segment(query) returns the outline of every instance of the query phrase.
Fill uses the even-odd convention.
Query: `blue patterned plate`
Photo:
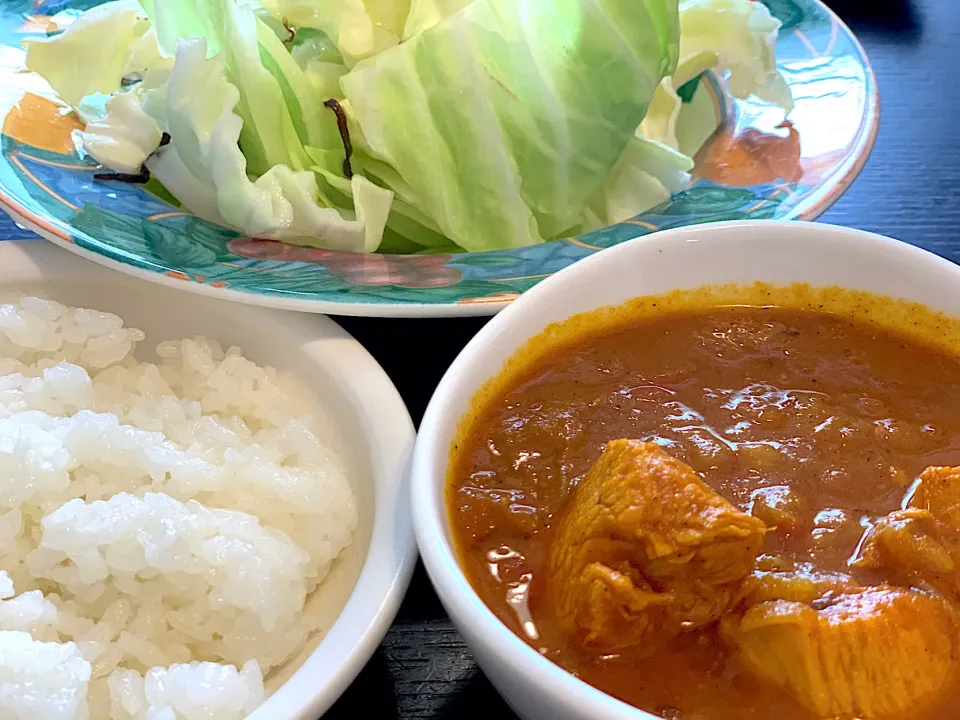
[[[778,62],[796,100],[789,129],[777,129],[783,115],[753,100],[725,103],[716,77],[696,90],[712,102],[722,127],[698,157],[696,184],[664,204],[629,221],[591,233],[526,248],[445,255],[365,255],[302,248],[246,237],[188,214],[139,186],[92,180],[97,166],[75,154],[72,136],[77,122],[53,101],[45,82],[23,70],[22,38],[52,31],[98,1],[94,0],[10,0],[0,10],[0,113],[0,206],[22,224],[75,253],[142,278],[245,303],[343,315],[427,317],[492,314],[545,277],[594,252],[655,230],[713,221],[743,219],[814,219],[827,209],[852,182],[864,164],[876,137],[879,103],[875,79],[863,49],[847,27],[820,0],[763,0],[783,24],[777,50]]]

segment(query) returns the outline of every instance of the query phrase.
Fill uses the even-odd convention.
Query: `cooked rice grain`
[[[264,699],[262,675],[299,651],[318,624],[303,606],[351,538],[357,522],[355,500],[341,463],[320,438],[308,394],[285,377],[205,338],[163,342],[157,348],[160,363],[137,362],[132,352],[145,335],[112,314],[66,307],[50,300],[27,297],[0,307],[0,612],[0,717],[138,720],[232,719],[244,717]]]

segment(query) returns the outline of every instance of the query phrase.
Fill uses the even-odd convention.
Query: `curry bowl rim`
[[[545,697],[557,694],[574,713],[562,716],[603,720],[657,720],[655,716],[619,700],[581,680],[537,652],[499,620],[478,595],[460,565],[448,527],[446,492],[452,443],[468,403],[487,380],[496,376],[504,359],[551,323],[607,304],[585,302],[586,306],[566,314],[550,310],[554,305],[579,303],[570,297],[596,295],[604,280],[623,284],[625,269],[642,261],[655,265],[658,258],[682,245],[684,250],[724,265],[723,254],[735,247],[746,253],[750,244],[769,243],[753,281],[772,281],[765,273],[778,265],[778,251],[787,251],[778,271],[790,275],[789,254],[808,257],[812,269],[800,270],[796,282],[844,287],[900,297],[960,316],[960,266],[925,250],[879,234],[827,224],[786,221],[733,221],[661,231],[631,240],[581,260],[535,286],[486,324],[451,363],[431,398],[420,425],[411,468],[411,493],[415,531],[423,562],[440,599],[481,665],[513,709],[524,690],[536,690]],[[881,266],[890,274],[897,269],[908,275],[904,285],[912,292],[887,293],[882,289]],[[956,290],[940,303],[920,279],[930,277]],[[749,282],[750,267],[717,282]],[[848,274],[850,283],[819,282],[811,274],[834,278]],[[666,291],[703,286],[675,283]],[[837,266],[837,259],[847,256],[847,267]],[[640,291],[631,297],[652,294]]]

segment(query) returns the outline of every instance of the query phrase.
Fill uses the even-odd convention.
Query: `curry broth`
[[[654,441],[701,473],[706,483],[741,509],[749,509],[754,493],[767,487],[790,486],[799,500],[797,525],[768,533],[766,550],[822,570],[840,570],[869,585],[886,579],[877,571],[852,570],[847,564],[863,532],[861,520],[896,510],[916,475],[929,465],[960,465],[960,359],[956,357],[958,323],[915,305],[837,289],[751,287],[719,288],[639,300],[625,307],[588,314],[551,328],[526,346],[477,397],[454,446],[447,497],[459,559],[478,594],[508,627],[552,660],[598,688],[652,713],[689,720],[778,717],[782,720],[809,720],[815,716],[780,690],[757,679],[743,667],[714,628],[682,635],[651,654],[626,652],[600,657],[579,650],[560,630],[545,599],[540,575],[550,548],[553,518],[609,440],[625,437]],[[914,718],[936,720],[960,717],[960,684],[955,680],[946,701]]]

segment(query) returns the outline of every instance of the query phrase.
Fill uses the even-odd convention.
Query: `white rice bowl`
[[[359,502],[344,461],[326,439],[314,396],[280,373],[247,360],[238,351],[202,337],[158,343],[155,362],[137,361],[133,354],[145,333],[124,326],[117,316],[26,296],[0,307],[0,718],[155,720],[243,718],[264,701],[263,676],[301,653],[310,639],[326,629],[322,615],[311,612],[308,601],[356,535]]]

